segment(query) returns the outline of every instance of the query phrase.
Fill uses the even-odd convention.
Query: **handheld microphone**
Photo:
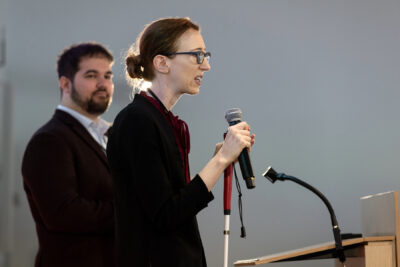
[[[249,155],[248,150],[247,148],[244,148],[240,154],[238,159],[243,178],[245,181],[246,185],[248,189],[252,189],[255,188],[255,180],[251,163]],[[240,109],[238,108],[232,108],[234,109],[230,109],[226,112],[225,117],[229,125],[231,126],[241,122],[242,117],[242,113]]]

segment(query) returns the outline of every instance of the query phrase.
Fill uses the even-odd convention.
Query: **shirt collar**
[[[94,121],[78,112],[72,109],[67,107],[60,104],[57,107],[58,110],[61,110],[69,114],[79,121],[86,129],[91,128],[89,127],[97,128],[98,132],[102,135],[109,129],[110,125],[110,123],[100,118],[98,120],[96,124]]]

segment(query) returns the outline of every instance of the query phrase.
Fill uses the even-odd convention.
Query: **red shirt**
[[[179,117],[174,115],[172,112],[167,110],[160,100],[155,98],[151,97],[142,91],[140,94],[144,97],[157,108],[166,119],[173,131],[175,138],[177,144],[179,149],[182,162],[182,166],[185,172],[186,183],[189,183],[191,179],[189,166],[188,155],[190,151],[190,135],[189,131],[188,126],[183,120],[179,119]]]

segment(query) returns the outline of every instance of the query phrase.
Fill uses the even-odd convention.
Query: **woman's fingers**
[[[223,144],[223,142],[220,142],[216,144],[214,154],[213,155],[215,156],[221,148]]]
[[[255,135],[250,133],[250,126],[245,122],[241,122],[237,124],[229,127],[225,140],[220,150],[223,155],[231,162],[237,159],[242,150],[243,150],[246,146],[249,150],[255,141]]]
[[[249,137],[251,137],[251,146],[253,146],[255,142],[255,134],[253,134]]]

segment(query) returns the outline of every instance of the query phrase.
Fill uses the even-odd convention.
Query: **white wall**
[[[173,111],[188,122],[192,136],[191,169],[193,174],[200,170],[212,153],[214,144],[219,141],[227,126],[223,115],[228,108],[240,107],[256,135],[256,143],[251,153],[257,187],[250,192],[243,185],[245,222],[248,238],[241,239],[235,192],[233,200],[230,252],[231,262],[238,259],[254,257],[332,240],[329,215],[322,202],[310,192],[290,182],[271,184],[260,175],[268,165],[309,182],[325,194],[334,207],[342,232],[360,232],[359,199],[363,195],[399,189],[398,166],[400,155],[400,127],[398,122],[400,89],[400,34],[400,2],[393,0],[312,0],[192,1],[175,0],[161,1],[43,0],[20,0],[8,2],[8,78],[15,89],[15,182],[19,201],[15,214],[15,249],[14,266],[31,266],[37,247],[33,223],[22,187],[19,168],[23,151],[32,133],[50,117],[59,100],[54,59],[62,48],[74,42],[94,40],[104,43],[113,51],[117,60],[114,68],[116,85],[115,101],[105,117],[111,121],[118,111],[129,102],[129,88],[125,85],[121,55],[135,39],[145,24],[160,17],[171,16],[188,16],[200,24],[208,50],[212,52],[211,71],[206,74],[199,96],[184,96]],[[198,217],[209,266],[222,265],[223,241],[222,180],[213,191],[216,198]],[[303,266],[327,266],[327,261],[314,261]],[[299,263],[279,263],[271,266],[301,266]]]
[[[13,213],[14,209],[12,205],[12,198],[14,190],[14,183],[13,164],[15,160],[13,145],[13,100],[13,93],[7,75],[6,57],[5,52],[6,47],[7,13],[8,1],[4,0],[0,0],[0,267],[7,266],[13,249]]]

